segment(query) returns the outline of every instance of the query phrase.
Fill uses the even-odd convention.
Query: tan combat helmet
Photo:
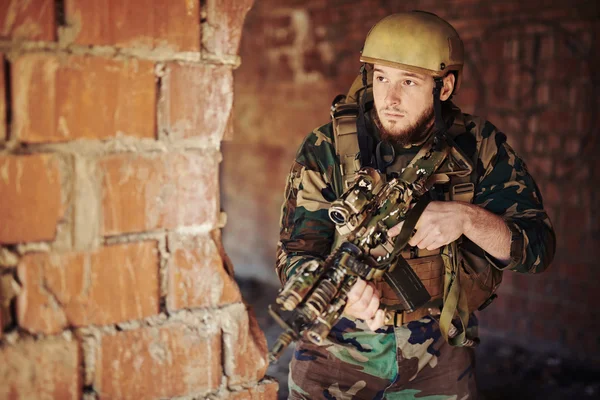
[[[455,94],[460,85],[464,58],[464,50],[463,43],[455,29],[447,22],[434,14],[421,11],[413,11],[388,16],[376,24],[368,34],[359,61],[370,64],[379,64],[429,75],[435,78],[440,78],[444,76],[450,71],[455,71],[458,75],[454,90]]]

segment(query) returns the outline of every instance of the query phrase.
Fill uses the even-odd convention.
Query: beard
[[[421,113],[415,122],[409,126],[404,128],[398,127],[396,122],[389,123],[385,127],[379,117],[379,110],[375,109],[373,116],[374,123],[380,131],[381,139],[393,145],[397,145],[403,147],[414,143],[418,143],[428,135],[434,118],[434,110],[432,105]]]

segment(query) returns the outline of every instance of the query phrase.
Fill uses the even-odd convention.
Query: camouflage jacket
[[[473,203],[479,205],[503,218],[513,234],[510,263],[504,266],[491,260],[498,269],[512,270],[523,273],[538,273],[544,271],[553,259],[555,248],[555,235],[550,221],[543,208],[542,197],[536,184],[528,172],[525,164],[506,142],[506,136],[490,123],[478,117],[463,114],[466,132],[474,137],[476,145],[474,157],[477,161],[474,173],[475,192]],[[343,193],[339,165],[335,150],[332,124],[328,123],[316,129],[306,137],[298,151],[287,180],[280,222],[280,240],[278,244],[276,269],[281,281],[285,282],[294,272],[297,266],[309,259],[325,259],[330,252],[334,240],[335,226],[328,216],[329,205]],[[406,166],[418,150],[418,146],[401,152],[397,157],[396,168]]]

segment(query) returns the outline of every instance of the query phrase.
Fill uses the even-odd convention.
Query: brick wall
[[[600,244],[600,198],[595,186],[600,177],[598,129],[600,125],[597,94],[600,84],[596,72],[600,64],[597,50],[600,45],[600,13],[596,1],[543,1],[423,0],[407,3],[370,0],[349,1],[288,1],[284,7],[274,0],[263,0],[248,15],[240,53],[246,61],[236,73],[236,138],[224,146],[224,203],[231,221],[225,232],[225,242],[237,266],[238,275],[252,276],[277,283],[273,270],[277,226],[285,178],[298,145],[308,132],[327,121],[330,102],[337,93],[345,92],[359,69],[358,55],[365,36],[372,24],[390,13],[414,9],[433,11],[453,24],[464,39],[467,57],[462,88],[455,101],[464,111],[485,116],[508,135],[509,142],[526,161],[541,190],[558,237],[557,255],[551,268],[543,275],[529,276],[506,273],[496,304],[479,314],[484,335],[494,335],[529,347],[600,361],[600,315],[598,311],[600,270],[597,266]]]
[[[229,122],[233,99],[233,71],[241,63],[237,54],[243,21],[253,0],[153,1],[148,2],[84,0],[8,0],[0,4],[0,312],[0,398],[113,399],[191,398],[250,399],[275,398],[278,384],[266,378],[266,342],[251,311],[244,305],[220,239],[226,215],[220,212],[219,183],[220,141],[233,128]]]

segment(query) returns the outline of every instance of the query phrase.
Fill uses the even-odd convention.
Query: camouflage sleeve
[[[474,203],[479,205],[492,212],[503,217],[512,234],[511,247],[511,258],[509,264],[505,266],[501,265],[497,260],[489,259],[500,269],[508,269],[524,273],[538,273],[544,271],[549,265],[554,257],[555,247],[555,236],[551,222],[543,207],[543,200],[536,183],[528,172],[525,164],[506,142],[506,136],[487,121],[482,130],[479,146],[479,160],[478,164],[479,178],[475,192]]]
[[[282,283],[288,279],[300,264],[311,259],[324,259],[329,254],[334,238],[335,226],[328,216],[328,211],[330,203],[337,198],[334,181],[339,173],[335,167],[336,163],[335,150],[332,141],[331,125],[329,124],[315,130],[306,137],[300,148],[292,165],[286,184],[280,222],[280,240],[277,247],[276,271]]]

